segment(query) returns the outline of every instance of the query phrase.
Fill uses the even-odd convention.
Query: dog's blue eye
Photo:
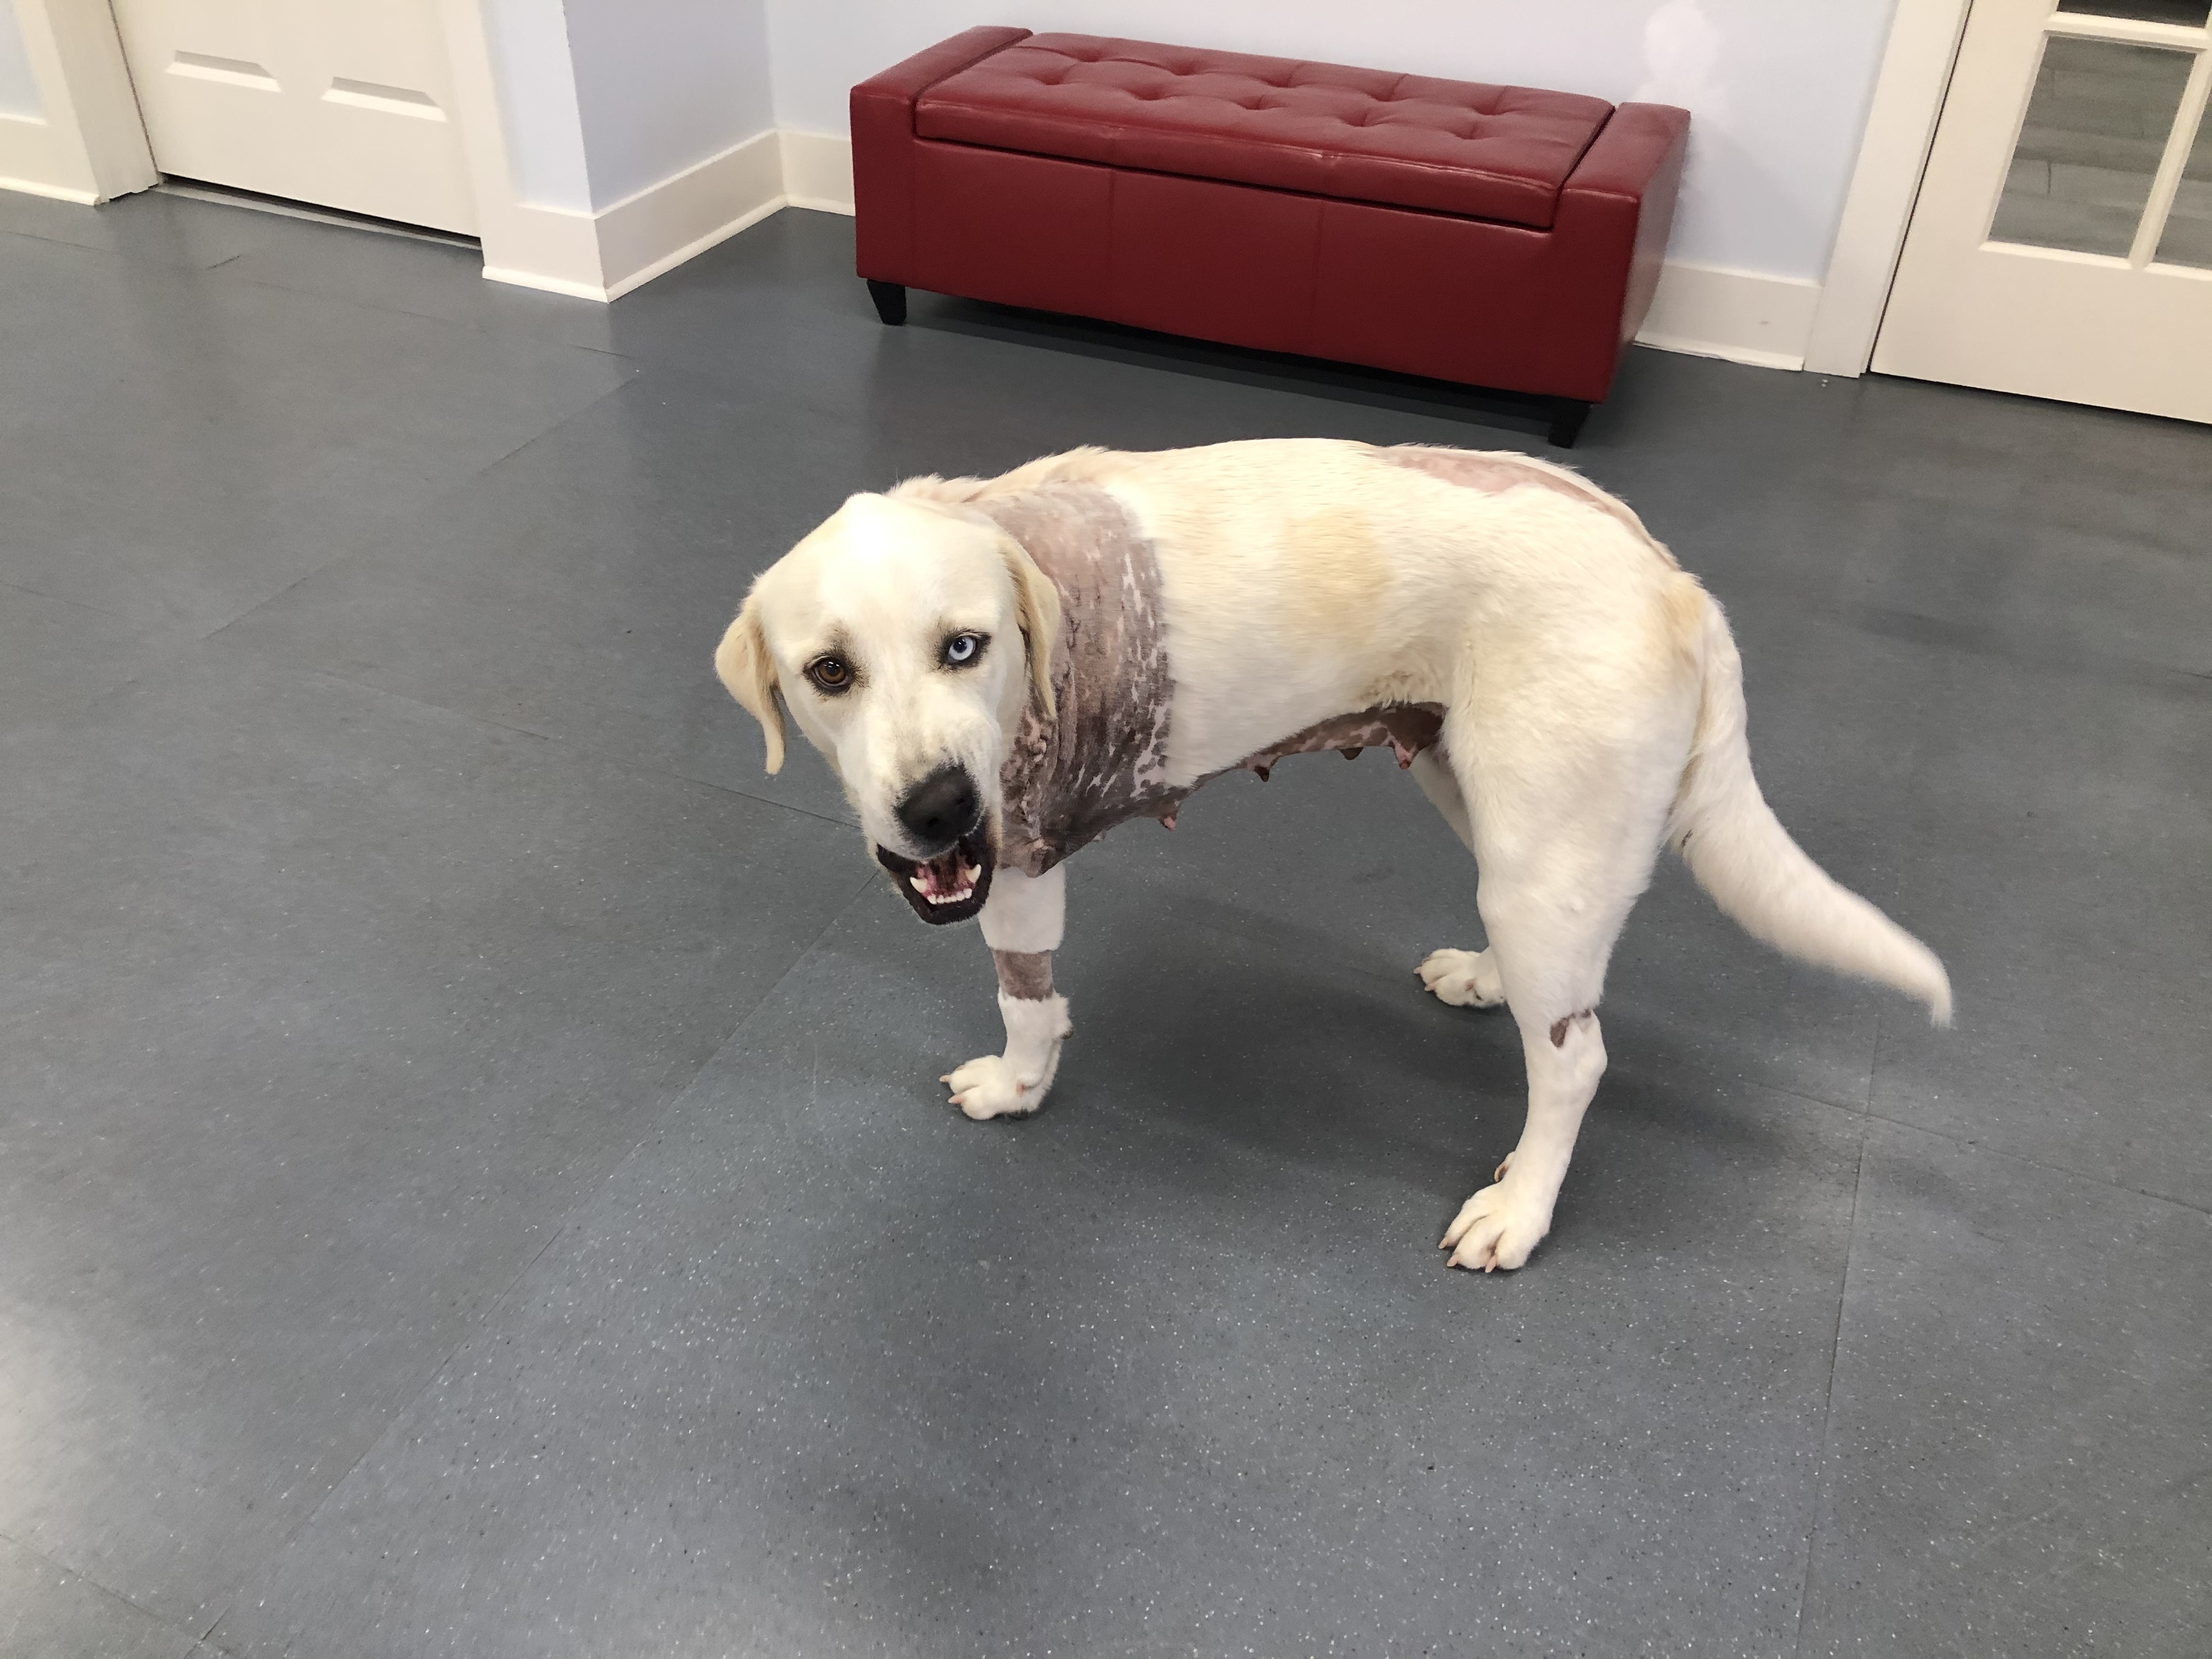
[[[980,658],[985,642],[983,635],[967,632],[947,640],[943,650],[942,659],[946,665],[957,667],[969,665]]]

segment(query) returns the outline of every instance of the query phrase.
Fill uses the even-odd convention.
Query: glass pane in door
[[[2053,36],[2049,38],[1989,236],[1995,240],[2124,257],[2130,247],[2195,58],[2190,52],[2112,41]]]
[[[2212,10],[2212,0],[2060,0],[2057,9],[2061,13],[2126,19],[2191,27],[2204,27]]]
[[[2212,119],[2200,124],[2154,257],[2160,262],[2212,269]]]

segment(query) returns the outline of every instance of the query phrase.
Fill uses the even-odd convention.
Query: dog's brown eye
[[[833,656],[826,656],[817,659],[807,666],[805,672],[811,682],[825,694],[836,695],[848,689],[852,682],[852,672],[849,665],[842,659]]]

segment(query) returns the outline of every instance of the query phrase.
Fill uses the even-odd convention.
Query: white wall
[[[775,126],[763,0],[566,0],[567,22],[593,210],[602,210]]]
[[[484,131],[471,149],[479,168],[478,209],[488,278],[609,301],[755,222],[784,202],[781,139],[775,128],[764,0],[446,0],[456,64],[477,78],[470,107],[497,120],[496,137]]]
[[[523,205],[580,213],[591,211],[591,192],[565,15],[560,0],[483,0],[483,21],[501,128],[517,198]]]
[[[1058,0],[1024,7],[989,0],[766,0],[777,122],[787,129],[842,135],[850,84],[931,43],[979,22],[1127,36],[1587,93],[1605,98],[1679,103],[1693,112],[1691,159],[1670,254],[1671,258],[1814,282],[1824,273],[1895,0]]]
[[[774,126],[763,0],[484,0],[484,21],[509,163],[520,200],[530,205],[574,213],[597,213]]]
[[[38,120],[43,117],[40,98],[13,4],[7,0],[0,0],[0,118],[17,118]]]

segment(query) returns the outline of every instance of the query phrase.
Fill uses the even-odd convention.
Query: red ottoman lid
[[[927,88],[915,104],[915,131],[921,137],[1550,228],[1562,185],[1613,107],[1591,97],[1085,35],[1033,34]]]

